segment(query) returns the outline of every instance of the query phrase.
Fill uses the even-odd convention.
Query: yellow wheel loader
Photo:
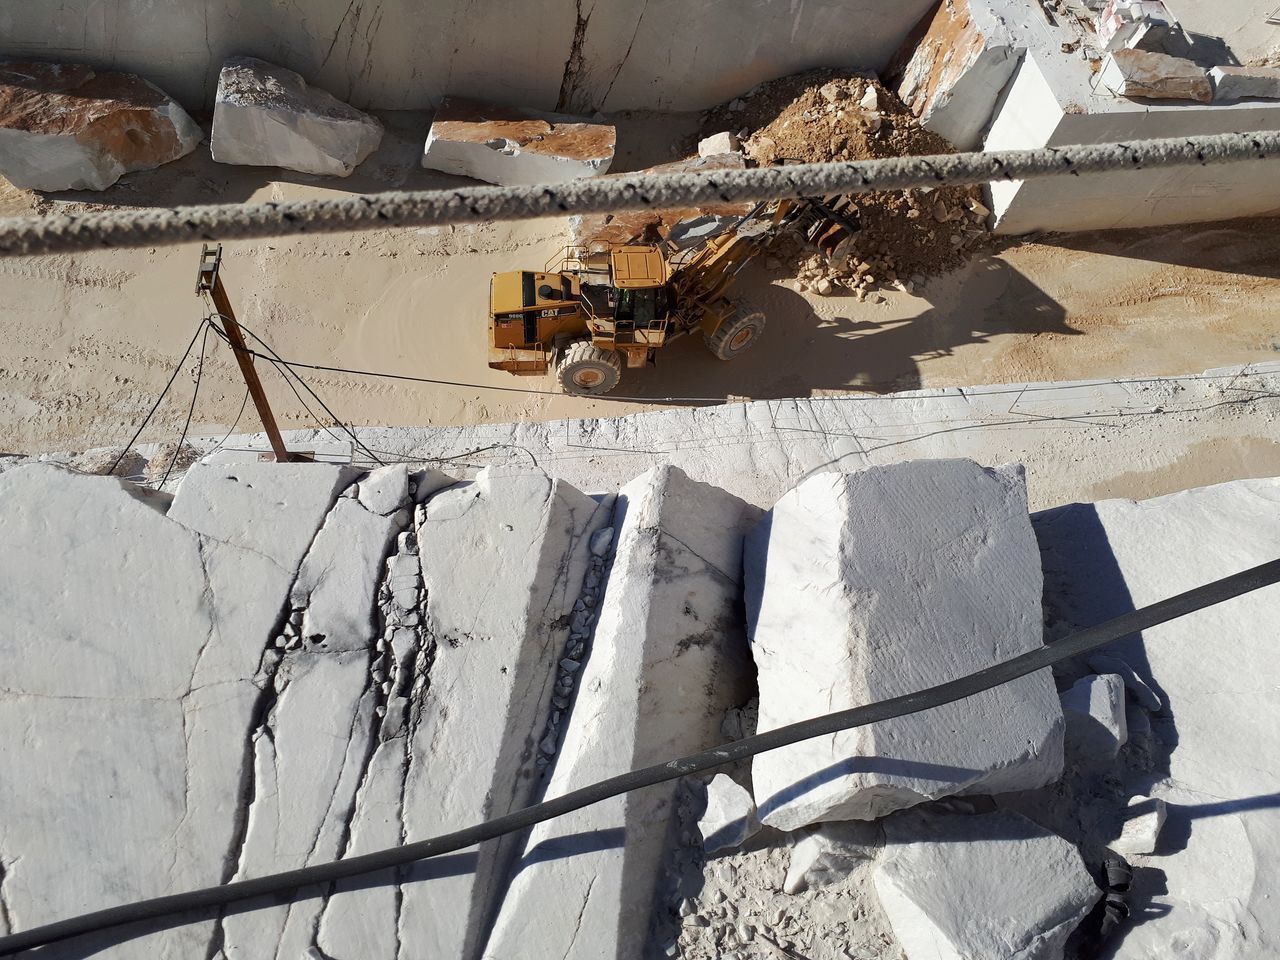
[[[725,295],[739,271],[783,230],[799,229],[829,255],[838,255],[858,225],[852,207],[839,201],[787,200],[758,205],[709,239],[683,249],[668,239],[661,243],[597,243],[566,248],[539,271],[494,273],[491,284],[490,367],[519,375],[545,375],[554,365],[558,382],[568,394],[603,395],[617,387],[624,367],[638,368],[654,360],[657,350],[679,337],[699,330],[711,352],[720,360],[730,360],[754,345],[765,328],[765,314],[737,305]]]

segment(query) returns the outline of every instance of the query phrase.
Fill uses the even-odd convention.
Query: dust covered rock
[[[1001,812],[973,816],[905,814],[886,820],[886,853],[875,874],[875,887],[895,933],[908,957],[947,960],[982,957],[1028,960],[1061,960],[1066,940],[1101,896],[1074,845],[1015,813]]]
[[[306,173],[345,177],[377,147],[384,131],[380,122],[320,89],[309,85],[298,73],[252,57],[234,57],[227,60],[221,70],[215,104],[211,143],[213,159],[221,163],[281,167]]]

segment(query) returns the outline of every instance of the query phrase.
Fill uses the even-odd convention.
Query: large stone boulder
[[[497,105],[448,96],[439,104],[424,146],[422,167],[502,185],[560,183],[605,174],[614,156],[616,133],[614,126],[574,116]]]
[[[0,64],[0,173],[18,188],[50,191],[81,189],[104,190],[128,172],[154,168],[192,152],[203,137],[200,128],[182,108],[158,88],[133,73],[97,72],[87,65],[9,61]]]
[[[1154,804],[1122,812],[1131,836],[1122,841],[1136,868],[1130,902],[1139,921],[1124,931],[1115,955],[1119,960],[1172,956],[1225,960],[1249,960],[1280,955],[1280,915],[1274,907],[1280,888],[1280,768],[1270,759],[1280,755],[1280,664],[1275,645],[1280,586],[1274,585],[1130,636],[1106,647],[1107,654],[1123,660],[1154,693],[1150,748],[1154,769],[1125,787],[1164,803],[1165,820],[1157,855],[1148,860],[1161,806]],[[1280,556],[1280,479],[1249,479],[1186,491],[1146,501],[1111,500],[1066,506],[1035,515],[1034,524],[1041,544],[1050,618],[1080,629]]]
[[[1209,73],[1214,89],[1214,102],[1230,102],[1247,99],[1280,99],[1280,68],[1255,66],[1216,66]]]
[[[903,951],[910,960],[968,960],[972,958],[1007,958],[1011,960],[1061,960],[1066,940],[1101,896],[1074,845],[1015,813],[998,812],[975,816],[902,814],[886,820],[886,850],[874,876],[875,889]]]
[[[622,772],[708,748],[719,742],[724,710],[745,700],[751,669],[739,615],[742,538],[760,511],[720,489],[692,481],[675,467],[657,467],[621,489],[614,519],[618,535],[589,658],[583,665],[570,721],[545,795],[549,799]],[[675,811],[675,783],[665,783],[599,803],[533,828],[483,956],[488,960],[584,960],[605,957],[621,960],[643,956],[663,853]]]
[[[982,134],[990,123],[999,96],[1017,68],[1025,52],[1025,45],[1016,37],[1002,11],[995,10],[988,0],[944,0],[934,11],[921,37],[910,36],[890,71],[898,82],[898,94],[924,127],[947,138],[958,150],[980,149]]]
[[[558,665],[572,649],[571,626],[590,562],[590,538],[607,519],[608,509],[571,486],[538,473],[485,475],[437,494],[428,503],[417,530],[425,591],[425,628],[434,645],[428,684],[410,733],[403,827],[409,842],[503,815],[530,804],[543,785],[538,746],[553,715],[557,729],[567,725],[562,710],[553,703]],[[419,880],[405,887],[398,928],[409,953],[425,957],[475,958],[511,868],[521,851],[519,834],[491,841],[468,853],[466,867],[450,870],[435,862],[423,863]]]
[[[759,733],[814,716],[903,695],[969,674],[1041,646],[1041,575],[1020,466],[987,469],[967,460],[912,461],[848,474],[818,474],[787,493],[750,537],[747,558],[748,616],[760,684]],[[1059,778],[1063,761],[1063,717],[1050,673],[1046,670],[950,704],[878,724],[815,738],[753,758],[754,791],[762,822],[786,831],[824,820],[873,819],[923,801],[954,794],[993,793],[1037,787]]]
[[[281,167],[305,173],[346,177],[379,146],[383,131],[380,121],[354,108],[321,89],[309,86],[298,73],[258,59],[247,57],[231,57],[221,67],[215,103],[211,142],[212,159],[221,163]]]
[[[1108,53],[1099,74],[1102,85],[1116,95],[1131,98],[1189,100],[1209,103],[1214,97],[1213,85],[1204,70],[1189,60],[1160,53],[1134,49],[1121,49]]]

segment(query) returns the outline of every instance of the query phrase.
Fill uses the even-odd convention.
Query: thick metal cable
[[[1280,131],[1255,132],[984,153],[980,152],[696,173],[636,174],[538,186],[488,186],[416,192],[397,191],[332,200],[196,206],[0,220],[0,256],[40,254],[110,247],[135,247],[166,243],[243,239],[379,228],[454,224],[648,208],[673,208],[732,202],[862,193],[1149,168],[1230,163],[1280,156]]]
[[[622,774],[499,818],[452,833],[356,857],[109,908],[0,937],[0,956],[120,925],[221,906],[265,895],[293,897],[300,888],[400,866],[460,850],[564,815],[615,796],[724,765],[811,738],[900,717],[959,700],[1100,647],[1127,636],[1270,585],[1280,582],[1280,563],[1278,559],[1204,585],[1073,634],[1061,640],[967,676],[913,693],[785,726],[694,755]]]

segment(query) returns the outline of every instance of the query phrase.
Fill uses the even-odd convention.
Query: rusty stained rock
[[[0,63],[0,172],[18,188],[50,191],[79,189],[104,190],[126,173],[156,167],[190,153],[202,139],[202,131],[181,106],[140,75],[112,71],[98,72],[88,65],[12,61]]]
[[[1189,100],[1203,102],[1210,102],[1214,96],[1213,86],[1204,70],[1191,61],[1163,54],[1135,49],[1121,49],[1108,54],[1101,71],[1101,82],[1109,90],[1119,96],[1130,98]]]
[[[572,116],[497,105],[456,97],[445,97],[437,110],[424,147],[423,167],[503,185],[565,182],[606,173],[615,153],[616,131],[613,125]]]
[[[983,3],[975,10],[968,0],[946,0],[937,9],[918,42],[910,37],[888,71],[897,83],[897,93],[919,119],[921,125],[949,139],[959,150],[975,149],[981,146],[981,134],[991,119],[997,99],[1022,59],[1023,47],[1015,43],[1007,26]]]

